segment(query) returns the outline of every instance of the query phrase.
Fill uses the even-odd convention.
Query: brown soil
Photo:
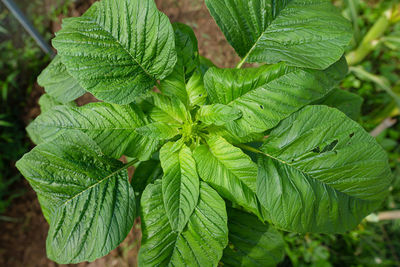
[[[13,218],[13,222],[0,222],[0,266],[14,267],[74,266],[90,266],[94,267],[107,266],[137,266],[136,261],[141,238],[140,223],[136,223],[133,229],[124,242],[107,256],[92,263],[83,263],[76,265],[59,265],[47,259],[45,249],[45,242],[47,234],[48,225],[43,217],[35,194],[27,182],[23,181],[19,186],[26,189],[26,195],[14,200],[5,216]],[[198,39],[200,54],[212,60],[218,67],[233,67],[239,60],[210,16],[203,0],[156,0],[158,7],[167,14],[172,22],[180,21],[187,24],[193,28]],[[25,110],[23,120],[27,123],[39,114],[39,109],[36,102],[44,90],[36,85]],[[78,16],[86,10],[94,0],[79,1],[70,8],[70,16]],[[79,105],[95,100],[89,93],[79,100]],[[53,23],[50,28],[54,31],[60,30],[60,21]]]

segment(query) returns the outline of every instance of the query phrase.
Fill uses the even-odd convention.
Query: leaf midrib
[[[137,162],[137,160],[133,160],[133,161],[124,165],[120,168],[115,171],[114,171],[108,175],[104,178],[91,185],[75,195],[68,199],[62,203],[56,208],[59,208],[66,205],[74,199],[82,195],[87,192],[93,188],[106,181],[118,173],[126,169],[131,166]]]
[[[128,54],[139,67],[143,70],[145,74],[155,80],[155,77],[148,72],[138,61],[124,45],[111,33],[102,25],[97,22],[94,18],[90,17],[86,17],[82,19],[84,19],[98,26],[99,27],[111,37],[115,40],[118,45]],[[96,14],[96,18],[98,15],[97,11]],[[96,11],[100,9],[98,7]],[[130,34],[129,32],[129,37],[131,37]]]
[[[227,104],[225,104],[231,106],[233,105],[240,99],[248,95],[261,88],[263,88],[267,90],[269,90],[269,88],[267,88],[267,85],[273,82],[275,82],[281,79],[282,79],[288,75],[302,70],[296,67],[289,67],[291,68],[290,71],[286,71],[283,75],[280,76],[275,79],[271,80],[267,82],[262,83],[262,85],[258,86],[257,87],[250,90],[236,98],[232,100]],[[284,64],[283,66],[285,66]]]
[[[268,28],[272,23],[272,22],[276,20],[282,10],[286,8],[292,1],[288,1],[288,3],[274,16],[272,16],[271,22],[270,20],[266,25],[262,32],[253,45],[243,58],[241,62],[245,63],[247,60],[247,59],[251,54],[257,46],[263,36],[266,32]],[[271,8],[270,13],[270,15],[273,15],[273,13],[272,11],[277,7],[272,5],[269,7]]]
[[[347,196],[347,197],[361,201],[364,201],[371,202],[372,200],[361,199],[361,198],[354,196],[350,195],[335,188],[330,185],[331,184],[325,183],[323,182],[318,179],[313,177],[312,175],[285,161],[271,155],[267,153],[260,150],[259,151],[258,153],[262,154],[268,157],[292,168],[313,180],[326,186],[327,186],[336,192],[338,192]],[[289,181],[292,181],[291,178],[288,178]]]
[[[254,194],[254,198],[256,201],[256,203],[258,203],[258,199],[256,191],[254,191],[241,179],[234,173],[230,170],[228,166],[216,156],[211,148],[211,146],[210,145],[208,150],[212,155],[224,168],[227,172],[235,177],[239,182],[242,185],[249,191]],[[256,207],[252,207],[260,214],[256,214],[257,216],[261,215],[261,211],[259,211],[259,207],[257,205]],[[249,206],[251,206],[250,203]]]
[[[40,126],[40,128],[50,128],[69,129],[83,130],[94,131],[108,130],[112,131],[117,130],[122,130],[126,131],[131,130],[136,134],[135,130],[138,128],[143,127],[148,125],[146,125],[138,127],[123,128],[119,128],[109,127],[111,128],[105,127],[101,128],[97,127],[92,128],[86,127],[88,128],[82,127],[64,126],[60,125],[56,125],[37,123],[38,124],[34,123],[38,126]]]

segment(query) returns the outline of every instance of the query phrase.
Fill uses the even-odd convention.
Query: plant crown
[[[137,216],[141,216],[143,237],[139,257],[139,266],[217,266],[220,262],[228,266],[268,266],[276,264],[283,259],[284,244],[279,230],[298,232],[340,233],[353,228],[367,215],[379,206],[391,183],[391,175],[385,152],[370,135],[350,117],[356,116],[354,111],[341,108],[343,101],[359,101],[358,97],[334,88],[347,73],[347,63],[342,55],[352,36],[351,26],[328,0],[206,0],[207,7],[230,43],[242,60],[235,69],[221,69],[199,54],[197,40],[191,28],[181,23],[170,23],[167,17],[157,9],[153,0],[104,0],[95,3],[82,17],[65,19],[53,42],[59,54],[37,79],[47,92],[40,101],[43,113],[26,128],[37,146],[18,161],[17,166],[36,192],[46,219],[50,226],[47,241],[47,254],[50,259],[63,264],[94,260],[107,254],[124,240],[131,229]],[[101,101],[78,107],[73,101],[88,91]],[[130,183],[127,170],[131,165],[137,168]],[[262,63],[256,67],[242,68],[244,63]],[[121,155],[128,159],[127,165],[119,161]]]

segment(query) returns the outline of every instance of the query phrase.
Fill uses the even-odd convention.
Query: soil
[[[101,267],[106,266],[137,266],[137,256],[140,245],[141,234],[139,218],[126,240],[108,255],[91,263],[82,263],[75,265],[59,265],[46,258],[45,243],[48,229],[48,225],[43,216],[35,193],[26,181],[21,181],[19,186],[27,191],[23,196],[15,199],[4,216],[12,218],[12,222],[0,222],[0,266],[14,267],[79,266]],[[156,0],[157,5],[161,11],[167,14],[172,22],[184,22],[193,28],[198,39],[200,54],[212,60],[218,67],[233,67],[239,60],[208,12],[203,0]],[[27,124],[41,112],[36,102],[44,90],[36,84],[29,100],[22,119]],[[80,16],[95,0],[86,0],[84,1],[77,1],[70,7],[70,16]],[[93,96],[87,94],[77,101],[81,105],[95,100]],[[60,29],[62,16],[58,21],[52,23],[49,28],[54,32]]]

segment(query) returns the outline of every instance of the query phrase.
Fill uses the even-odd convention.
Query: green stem
[[[132,166],[138,162],[140,161],[137,159],[135,159],[125,164],[124,167],[120,170],[126,169]]]
[[[237,144],[236,146],[245,150],[258,154],[265,154],[265,153],[257,149],[247,145],[243,144]]]
[[[237,64],[236,69],[238,69],[242,68],[242,67],[246,60],[247,58],[247,54],[246,57],[245,57]]]
[[[0,215],[0,221],[12,222],[16,222],[20,221],[19,219],[7,216],[4,216]]]
[[[349,53],[346,57],[348,64],[351,66],[358,64],[364,60],[375,48],[379,44],[379,40],[391,24],[392,9],[388,9],[390,10],[385,11],[365,36],[357,49]]]
[[[261,39],[263,36],[263,34],[260,34],[260,35],[256,41],[255,41],[253,45],[249,50],[247,53],[237,65],[236,68],[238,69],[242,68],[243,65],[246,61],[249,56],[253,51],[256,47],[258,43]]]
[[[351,19],[353,24],[354,34],[357,45],[361,37],[360,34],[360,28],[359,28],[357,19],[358,17],[358,4],[356,1],[352,0],[346,0],[347,4],[347,5],[349,8],[352,19]]]

